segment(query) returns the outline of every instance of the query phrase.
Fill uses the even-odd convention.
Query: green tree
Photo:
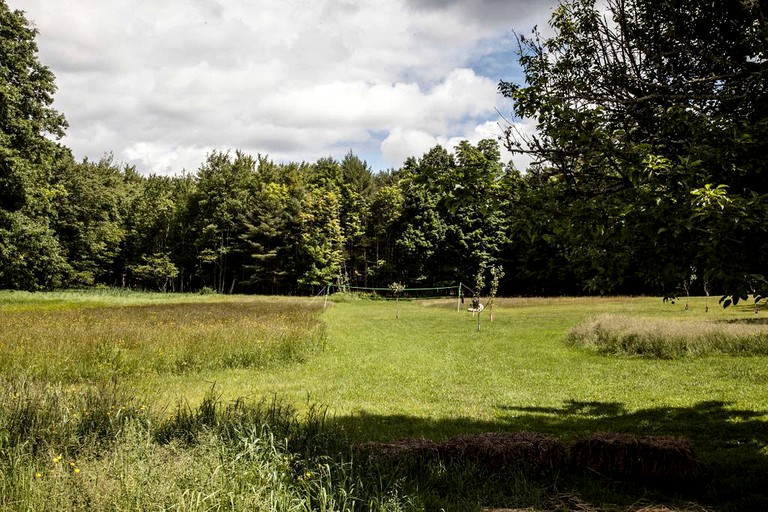
[[[197,203],[195,176],[186,173],[173,177],[153,175],[143,177],[127,171],[126,178],[128,189],[130,215],[126,215],[125,225],[126,235],[122,247],[119,268],[120,279],[116,284],[128,285],[133,283],[138,276],[131,271],[139,265],[145,264],[148,258],[161,258],[168,255],[178,272],[175,278],[167,285],[173,290],[183,291],[203,285],[195,282],[196,273],[199,273],[195,233],[193,228],[196,221],[193,213]]]
[[[51,227],[50,220],[53,214],[53,203],[62,191],[51,185],[51,173],[56,160],[69,157],[68,151],[48,137],[59,138],[64,134],[66,122],[63,116],[51,107],[56,86],[53,73],[37,59],[36,30],[32,28],[21,11],[12,11],[4,0],[0,0],[0,287],[36,289],[60,285],[69,271],[69,267]]]
[[[371,202],[375,189],[375,184],[372,172],[367,164],[350,151],[341,162],[342,182],[340,189],[340,221],[344,242],[344,265],[349,276],[353,283],[366,286],[372,271],[369,252],[371,247],[371,240],[369,236],[369,225],[371,221]]]
[[[208,277],[208,283],[220,293],[231,292],[239,281],[247,281],[246,266],[248,257],[246,248],[242,246],[242,235],[247,231],[245,214],[254,207],[254,198],[257,190],[256,169],[257,161],[252,157],[237,150],[234,158],[228,153],[214,152],[209,155],[199,170],[193,208],[196,225],[196,243],[201,266],[210,270],[202,272]]]
[[[340,220],[340,200],[337,192],[331,191],[318,187],[310,187],[302,198],[301,209],[299,216],[301,232],[299,251],[303,260],[304,273],[299,279],[300,285],[309,287],[320,286],[333,282],[340,274],[344,259],[343,254],[344,240]]]
[[[251,272],[248,283],[257,291],[275,294],[294,292],[299,275],[298,251],[301,240],[301,232],[300,215],[303,189],[291,186],[287,183],[270,181],[262,184],[255,200],[257,206],[247,215],[246,228],[243,238],[248,245],[252,261],[247,267]]]
[[[533,155],[532,180],[551,191],[550,214],[557,222],[551,231],[582,281],[595,290],[606,292],[637,282],[673,294],[695,268],[725,293],[743,296],[763,272],[768,241],[765,236],[767,179],[763,170],[768,144],[768,75],[766,71],[767,30],[760,2],[720,2],[692,1],[608,0],[607,13],[592,0],[573,0],[559,5],[549,22],[555,35],[544,39],[538,32],[518,38],[525,84],[501,82],[499,91],[513,100],[514,115],[537,121],[537,135],[523,138],[511,128],[507,140],[509,149]],[[735,200],[723,213],[731,220],[723,222],[697,208],[693,192],[709,184],[724,185]]]
[[[444,251],[449,227],[446,218],[445,198],[446,186],[449,177],[456,165],[454,157],[444,147],[436,146],[419,158],[409,158],[405,163],[399,183],[403,194],[403,206],[397,241],[399,278],[406,282],[432,285],[446,282],[455,282],[456,276],[451,274],[455,267]]]
[[[447,284],[471,280],[478,265],[493,263],[500,255],[506,239],[505,216],[500,213],[507,207],[504,167],[501,163],[498,144],[491,140],[482,140],[476,147],[463,140],[455,149],[455,156],[439,146],[432,149],[419,160],[411,159],[406,163],[401,184],[403,191],[403,210],[400,235],[397,242],[402,265],[411,281],[429,282],[433,284]]]
[[[63,116],[51,107],[56,86],[54,74],[38,60],[35,38],[38,31],[31,27],[22,11],[11,11],[5,0],[0,0],[0,209],[7,211],[19,210],[29,199],[30,190],[46,177],[50,166],[56,155],[57,147],[47,136],[62,137],[67,124]]]
[[[372,263],[368,265],[367,271],[378,285],[388,282],[391,278],[397,274],[397,253],[396,242],[398,235],[398,226],[402,213],[404,201],[403,191],[397,183],[395,184],[379,185],[371,199],[370,214],[370,220],[368,228],[368,238],[372,246]]]
[[[139,286],[146,289],[158,289],[165,292],[171,287],[173,282],[178,276],[179,272],[177,267],[171,260],[168,254],[155,254],[151,256],[143,256],[142,263],[131,265],[130,269]]]
[[[125,175],[134,173],[133,169],[121,170],[109,155],[96,163],[85,161],[79,164],[65,159],[57,166],[53,182],[58,191],[53,226],[58,240],[72,268],[66,284],[78,286],[92,285],[98,282],[112,283],[113,265],[118,257],[125,235],[125,223],[130,199],[129,186]]]

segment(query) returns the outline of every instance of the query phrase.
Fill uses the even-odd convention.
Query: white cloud
[[[450,137],[434,136],[423,131],[413,130],[395,129],[381,142],[381,149],[384,160],[391,166],[396,167],[400,165],[410,156],[419,157],[438,144],[451,152],[461,141],[465,140],[475,145],[481,140],[490,139],[499,141],[503,162],[513,161],[519,169],[524,169],[530,161],[528,157],[510,154],[504,147],[501,139],[504,134],[504,126],[496,121],[487,121],[471,127],[457,135]]]
[[[540,24],[548,17],[551,0],[527,1],[474,0],[441,2],[428,0],[264,0],[256,3],[243,0],[167,0],[163,2],[137,2],[133,0],[8,0],[11,7],[25,10],[40,32],[38,39],[41,60],[57,75],[56,106],[71,123],[65,142],[77,156],[96,159],[110,150],[144,172],[177,172],[196,169],[210,150],[232,148],[288,160],[312,160],[325,155],[341,156],[348,150],[379,148],[384,154],[360,154],[376,161],[398,162],[403,148],[420,148],[426,140],[444,141],[473,136],[475,127],[496,120],[500,99],[495,89],[499,76],[482,76],[473,65],[499,45],[508,45],[509,28],[537,17]]]

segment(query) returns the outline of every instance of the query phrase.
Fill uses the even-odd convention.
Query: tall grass
[[[320,306],[303,302],[279,300],[255,300],[146,305],[140,306],[41,310],[31,309],[0,313],[3,328],[0,332],[0,375],[25,374],[32,378],[70,382],[152,373],[157,374],[181,374],[207,369],[264,367],[269,365],[303,361],[322,348],[325,337],[324,327],[318,316]]]
[[[93,288],[82,290],[64,290],[52,292],[32,292],[12,290],[0,290],[0,311],[7,312],[13,311],[75,309],[99,307],[109,307],[177,303],[190,303],[222,301],[224,297],[213,294],[172,294],[157,292],[146,292],[123,288]]]
[[[143,375],[189,374],[197,371],[273,367],[304,361],[322,349],[327,336],[319,318],[320,304],[284,299],[206,299],[123,295],[113,292],[24,295],[0,291],[0,501],[1,510],[264,510],[285,511],[334,510],[403,510],[409,502],[396,483],[367,478],[356,469],[343,428],[329,424],[324,410],[313,407],[302,413],[277,401],[247,403],[243,398],[225,404],[213,389],[196,405],[181,399],[173,406],[143,401],[130,385]]]
[[[635,317],[607,314],[603,314],[571,328],[566,338],[570,344],[584,347],[602,354],[624,355],[671,359],[689,356],[700,356],[717,354],[743,356],[768,355],[768,324],[760,322],[716,322],[705,320],[677,320]]]
[[[117,387],[82,392],[55,386],[40,386],[25,380],[4,381],[5,390],[0,396],[0,418],[3,435],[0,439],[0,508],[4,510],[259,510],[282,511],[339,510],[402,510],[409,500],[390,488],[386,494],[356,473],[350,460],[330,457],[327,453],[344,453],[343,433],[328,424],[323,411],[314,409],[300,418],[294,410],[275,402],[250,404],[240,401],[223,405],[212,391],[197,408],[180,402],[172,414],[165,416],[153,409],[135,403],[128,392]]]

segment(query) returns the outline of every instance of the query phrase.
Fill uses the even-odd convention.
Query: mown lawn
[[[470,313],[456,313],[454,303],[402,303],[401,319],[395,319],[393,303],[361,301],[333,305],[323,316],[328,328],[326,349],[304,364],[254,372],[246,370],[204,372],[194,376],[163,376],[161,397],[170,400],[177,396],[202,396],[214,381],[226,397],[277,395],[296,404],[317,403],[325,405],[333,415],[354,419],[366,437],[389,438],[402,435],[442,436],[473,425],[472,429],[541,427],[558,428],[561,435],[573,435],[594,425],[609,428],[613,420],[618,428],[639,412],[664,411],[718,407],[726,411],[751,411],[750,418],[768,421],[768,357],[692,357],[670,360],[595,355],[563,343],[567,330],[586,318],[605,312],[654,317],[689,319],[693,317],[728,320],[755,316],[748,308],[713,309],[705,316],[702,299],[694,299],[690,310],[652,298],[625,299],[557,299],[501,300],[491,324],[484,316],[479,333]],[[146,380],[148,393],[159,386],[151,377]],[[663,423],[645,429],[666,430]],[[375,421],[386,422],[386,427],[376,427]]]
[[[564,343],[568,329],[603,312],[645,318],[762,323],[763,311],[756,316],[750,306],[721,309],[710,299],[710,312],[704,313],[704,298],[691,299],[689,309],[654,298],[505,299],[497,301],[492,324],[484,313],[478,333],[475,318],[451,301],[401,302],[399,320],[392,302],[352,301],[333,304],[323,313],[321,300],[272,298],[119,294],[26,294],[0,292],[0,370],[4,379],[14,379],[27,364],[27,378],[80,390],[101,382],[118,381],[153,412],[156,423],[179,421],[177,402],[194,409],[213,388],[223,405],[240,399],[253,404],[265,399],[295,406],[300,412],[326,409],[334,429],[342,428],[348,443],[409,437],[441,439],[458,434],[524,430],[551,434],[567,442],[587,434],[605,431],[649,435],[681,435],[691,439],[704,467],[701,488],[683,498],[728,511],[768,505],[764,492],[768,479],[768,356],[713,356],[670,359],[602,355]],[[647,496],[641,486],[630,491],[609,481],[585,482],[563,479],[556,491],[570,490],[595,503],[632,503]],[[459,510],[468,502],[452,498],[440,505]],[[502,491],[503,503],[516,503],[510,492]]]

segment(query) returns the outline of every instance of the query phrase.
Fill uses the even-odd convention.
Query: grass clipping
[[[633,317],[605,314],[591,319],[571,329],[567,336],[567,341],[570,345],[583,347],[603,355],[621,355],[668,359],[692,356],[719,355],[736,355],[741,356],[768,355],[768,324],[744,321],[740,322],[719,322],[708,320],[676,320]]]

